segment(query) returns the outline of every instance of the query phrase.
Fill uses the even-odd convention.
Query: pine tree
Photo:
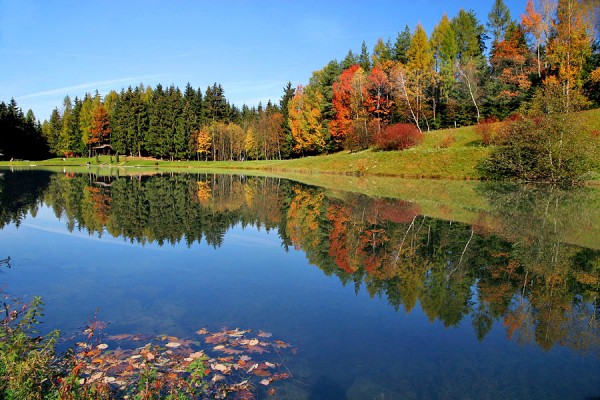
[[[366,41],[363,41],[361,47],[361,52],[359,58],[359,64],[360,64],[364,71],[370,71],[371,67],[371,62],[367,46],[365,42]]]
[[[492,9],[488,15],[488,21],[487,25],[490,30],[492,34],[492,47],[495,47],[499,41],[503,40],[507,29],[512,20],[510,15],[510,11],[505,4],[503,0],[496,0],[492,8]]]
[[[394,43],[392,58],[396,61],[406,64],[408,61],[407,53],[410,45],[412,34],[408,25],[406,25],[404,30],[398,33],[395,44]]]
[[[286,86],[283,89],[284,93],[280,101],[280,107],[283,117],[284,141],[281,152],[282,152],[282,157],[286,159],[290,157],[294,143],[293,142],[293,138],[289,122],[289,111],[288,109],[289,103],[294,96],[295,92],[295,88],[293,88],[291,82],[288,82]]]
[[[458,55],[459,59],[478,58],[482,57],[485,50],[485,29],[478,21],[473,11],[467,11],[461,9],[458,15],[451,20],[458,49]]]
[[[359,61],[358,57],[354,54],[352,50],[350,49],[347,54],[343,61],[340,64],[341,70],[345,70],[354,65],[359,63]]]
[[[59,144],[61,130],[62,128],[62,118],[58,109],[59,108],[54,108],[48,121],[44,121],[42,128],[43,135],[46,141],[49,148],[50,153],[54,155],[61,155]]]

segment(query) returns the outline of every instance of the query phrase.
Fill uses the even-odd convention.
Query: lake
[[[107,323],[104,335],[165,335],[202,341],[197,330],[243,329],[269,333],[293,347],[279,356],[293,378],[271,383],[279,399],[582,399],[600,397],[600,189],[587,187],[566,191],[551,187],[465,182],[390,180],[387,186],[405,194],[393,198],[379,197],[274,178],[231,175],[167,173],[136,170],[0,170],[0,258],[11,257],[12,267],[0,274],[0,282],[7,292],[29,300],[38,295],[45,300],[44,332],[59,328],[66,337],[80,330],[94,316]],[[267,387],[256,384],[257,398],[266,397]],[[347,186],[356,191],[358,183]]]

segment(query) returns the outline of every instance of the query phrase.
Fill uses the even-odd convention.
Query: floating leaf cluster
[[[124,398],[158,398],[181,395],[195,397],[226,398],[235,393],[235,398],[254,399],[258,388],[292,376],[285,364],[284,352],[296,354],[296,349],[289,344],[279,340],[271,340],[272,334],[260,331],[254,337],[251,330],[234,329],[211,332],[204,328],[197,331],[195,340],[163,335],[154,338],[128,334],[105,336],[100,342],[96,332],[104,327],[93,321],[84,332],[86,339],[76,343],[76,349],[63,362],[62,368],[66,371],[56,384],[66,392],[104,393],[99,398],[113,397]],[[267,393],[273,396],[277,391],[272,387]]]

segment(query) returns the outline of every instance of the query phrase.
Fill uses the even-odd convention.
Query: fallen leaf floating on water
[[[240,330],[237,328],[234,330],[226,331],[226,334],[233,337],[240,337],[249,332],[251,331],[246,331]]]
[[[224,364],[211,364],[210,367],[214,370],[226,373],[227,372],[231,369],[230,367]]]
[[[258,353],[260,354],[265,353],[269,353],[269,351],[264,348],[260,346],[248,346],[247,349],[249,352],[254,353]]]
[[[221,333],[215,333],[217,334],[213,334],[206,338],[205,337],[205,341],[206,343],[215,344],[226,342],[229,340]]]
[[[271,376],[271,373],[266,370],[262,369],[255,369],[253,372],[253,374],[257,376],[266,377]]]
[[[220,350],[227,354],[233,354],[231,355],[238,354],[242,354],[243,352],[242,350],[238,350],[230,348],[224,348]]]
[[[282,349],[292,346],[282,341],[270,341],[271,333],[259,331],[257,337],[248,337],[250,330],[235,329],[210,332],[202,327],[196,334],[207,335],[204,342],[216,345],[212,349],[228,355],[223,357],[207,354],[206,346],[194,340],[181,339],[173,336],[161,335],[153,339],[147,336],[125,334],[108,337],[113,340],[128,339],[127,345],[123,345],[112,351],[104,351],[109,348],[108,343],[90,344],[91,340],[77,343],[79,347],[70,365],[77,364],[77,370],[65,371],[65,375],[73,372],[82,386],[82,390],[95,390],[93,385],[99,385],[120,398],[127,398],[139,388],[140,378],[147,370],[155,371],[156,392],[157,396],[168,393],[171,389],[185,387],[185,394],[192,398],[220,398],[251,399],[255,398],[251,391],[258,384],[268,385],[275,381],[290,377],[289,373],[284,373],[278,368],[286,368],[278,351],[270,353],[267,348]],[[197,381],[189,381],[190,369],[201,371],[202,378]],[[133,345],[132,340],[145,340],[147,344],[141,347],[126,349],[128,345]],[[253,359],[251,353],[269,354]]]
[[[198,351],[190,354],[189,357],[190,358],[193,360],[195,359],[204,357],[205,355],[202,351]]]
[[[118,335],[114,335],[108,336],[108,339],[113,340],[121,340],[133,337],[133,335],[129,334],[120,334]]]
[[[87,357],[95,357],[101,354],[101,349],[96,349],[85,352],[84,355]]]

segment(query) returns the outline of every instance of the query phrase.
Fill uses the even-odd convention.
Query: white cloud
[[[64,94],[72,94],[74,91],[90,89],[99,89],[111,87],[119,84],[130,83],[138,83],[145,79],[156,78],[161,77],[161,74],[157,74],[153,75],[147,75],[135,77],[131,77],[109,80],[100,81],[84,83],[76,85],[54,89],[34,93],[22,96],[16,97],[17,100],[23,100],[46,97]]]

